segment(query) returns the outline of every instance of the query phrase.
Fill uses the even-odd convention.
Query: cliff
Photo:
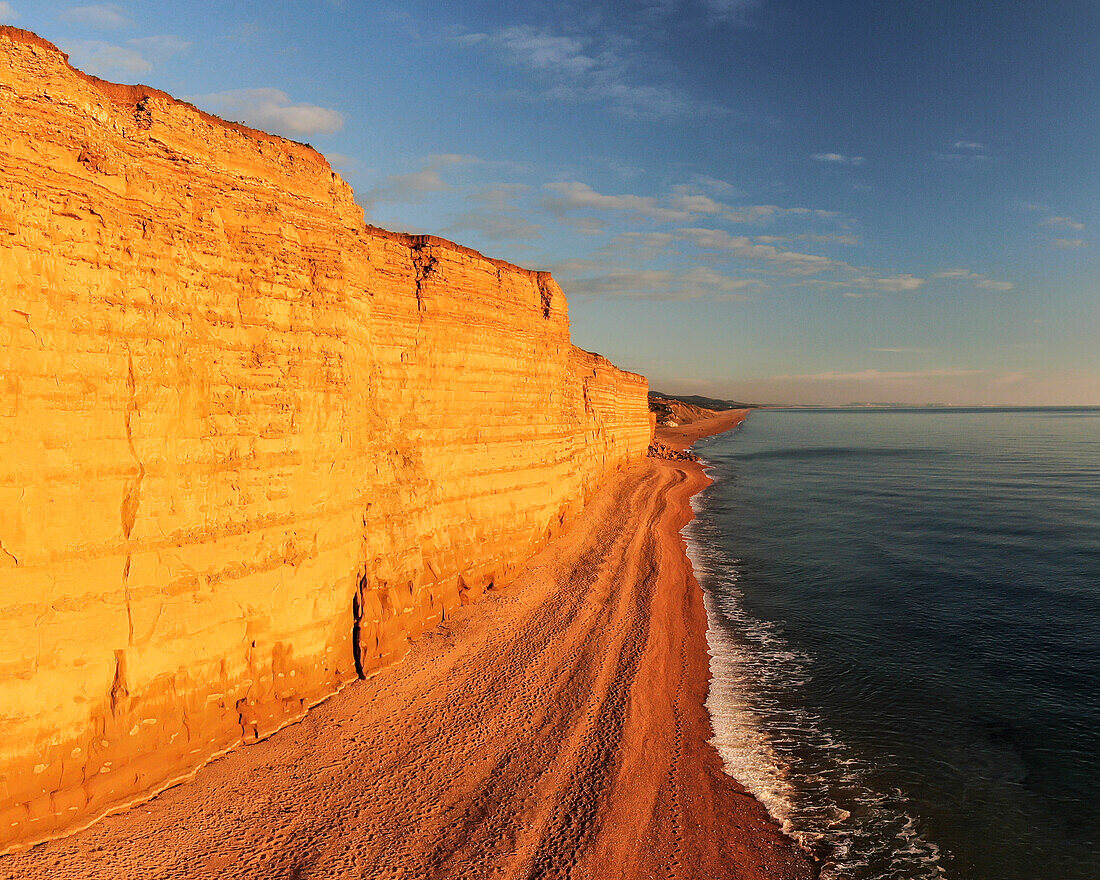
[[[565,298],[549,274],[522,270],[437,238],[399,235],[365,226],[350,189],[313,149],[215,119],[154,89],[110,85],[73,70],[55,47],[23,31],[0,30],[0,633],[0,852],[64,833],[185,778],[214,755],[271,733],[350,681],[401,658],[410,639],[492,585],[499,585],[583,504],[606,474],[645,454],[651,435],[645,380],[571,345]]]

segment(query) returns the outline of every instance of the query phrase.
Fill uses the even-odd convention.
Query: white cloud
[[[153,69],[153,65],[142,53],[131,47],[116,45],[96,40],[69,41],[64,47],[70,56],[74,66],[89,73],[103,77],[114,75],[124,75],[129,76],[147,73]]]
[[[953,148],[957,150],[963,150],[973,152],[984,152],[987,150],[987,146],[978,142],[962,140],[959,140],[953,143]]]
[[[0,23],[7,23],[19,18],[19,14],[9,2],[0,2]]]
[[[810,156],[815,161],[824,163],[857,166],[863,164],[866,160],[861,156],[849,156],[833,152],[815,153]]]
[[[1063,238],[1057,238],[1053,240],[1052,244],[1056,247],[1064,249],[1070,249],[1079,248],[1087,246],[1086,242],[1080,238],[1071,239]]]
[[[92,27],[98,29],[112,30],[127,27],[133,24],[123,8],[115,4],[94,4],[70,7],[61,12],[61,18],[68,22]]]
[[[341,130],[345,121],[338,111],[307,103],[294,103],[285,92],[274,88],[255,88],[234,90],[198,96],[191,98],[193,103],[222,117],[244,123],[255,128],[291,137],[301,137],[332,134]]]
[[[63,46],[69,54],[74,66],[89,73],[104,77],[115,76],[133,76],[150,72],[154,67],[154,62],[161,62],[190,48],[193,43],[173,35],[158,35],[127,40],[122,46],[99,40],[84,40],[70,41]]]

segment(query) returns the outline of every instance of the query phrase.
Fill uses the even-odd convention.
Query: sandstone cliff
[[[66,832],[187,776],[212,756],[277,730],[350,680],[401,658],[409,638],[442,620],[450,609],[507,578],[586,499],[603,476],[645,453],[651,434],[644,379],[570,345],[565,298],[548,274],[520,269],[436,238],[398,235],[365,226],[349,188],[313,149],[219,121],[152,89],[115,86],[78,73],[54,47],[25,32],[0,28],[0,726],[0,851]]]

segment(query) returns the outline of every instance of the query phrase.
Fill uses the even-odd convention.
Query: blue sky
[[[111,80],[149,83],[220,115],[314,144],[354,186],[370,223],[443,235],[523,266],[551,269],[569,297],[575,342],[649,376],[656,389],[779,402],[1100,403],[1100,2],[1081,0],[984,3],[930,0],[667,0],[564,2],[256,2],[137,0],[109,4],[10,0],[0,3],[0,20],[35,31],[70,52],[74,65]]]

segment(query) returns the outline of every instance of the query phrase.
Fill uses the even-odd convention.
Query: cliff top
[[[7,37],[10,41],[39,48],[58,56],[73,76],[91,85],[111,101],[124,107],[134,108],[150,96],[161,99],[195,114],[208,123],[234,131],[247,138],[277,145],[297,157],[321,165],[335,176],[339,177],[323,154],[310,145],[252,128],[243,124],[225,120],[161,90],[142,84],[129,85],[111,82],[79,70],[70,63],[68,54],[51,42],[30,31],[7,25],[0,25],[0,37]],[[414,248],[430,245],[444,247],[499,267],[524,274],[540,282],[552,279],[549,271],[528,269],[500,259],[489,257],[474,249],[435,235],[396,232],[365,224],[371,234],[393,240]]]
[[[112,101],[123,106],[135,107],[148,97],[156,97],[192,111],[208,122],[236,131],[253,139],[278,144],[300,156],[328,166],[327,160],[312,146],[251,128],[239,123],[228,121],[204,111],[161,90],[142,84],[127,85],[107,81],[73,67],[69,61],[69,56],[54,44],[32,32],[6,25],[0,25],[0,36],[4,36],[15,42],[37,47],[60,56],[64,63],[75,76],[92,85]]]

